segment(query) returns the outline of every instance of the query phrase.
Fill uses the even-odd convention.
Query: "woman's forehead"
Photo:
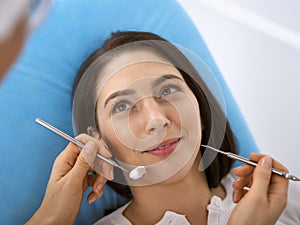
[[[180,73],[173,65],[162,62],[149,61],[147,62],[140,62],[129,65],[121,69],[115,73],[110,76],[110,77],[104,85],[104,87],[109,86],[123,86],[138,80],[142,80],[145,78],[158,79],[158,78],[167,74],[172,74],[175,76],[182,77]]]
[[[103,100],[107,96],[114,92],[124,89],[128,87],[140,89],[141,88],[150,88],[152,83],[156,80],[160,80],[164,77],[168,75],[179,77],[181,79],[183,79],[181,74],[174,66],[169,63],[157,61],[142,61],[144,62],[139,62],[131,64],[119,70],[113,74],[111,74],[109,78],[105,81],[99,81],[98,86],[101,86],[102,88],[100,91],[98,88],[98,101]]]
[[[103,59],[101,57],[97,59],[94,64],[96,65],[101,63],[102,60],[108,59],[108,63],[107,63],[101,68],[101,72],[97,76],[95,81],[97,86],[96,88],[97,96],[99,96],[100,91],[102,91],[104,85],[106,85],[108,81],[114,78],[117,72],[125,68],[127,68],[131,65],[135,65],[142,62],[159,62],[167,64],[172,64],[168,60],[152,50],[146,49],[135,49],[137,50],[116,51],[118,52],[113,51],[106,53]]]
[[[138,49],[140,50],[125,51],[117,53],[119,54],[114,53],[113,52],[111,57],[110,55],[110,59],[109,61],[103,70],[103,71],[100,76],[106,76],[110,77],[113,75],[117,72],[132,65],[137,65],[138,63],[145,62],[159,62],[172,65],[172,64],[169,60],[162,56],[152,50],[146,49]]]

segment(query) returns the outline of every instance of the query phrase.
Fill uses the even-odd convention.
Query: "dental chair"
[[[10,225],[23,224],[31,217],[42,201],[53,163],[56,157],[66,146],[68,142],[55,134],[35,123],[35,119],[39,117],[59,128],[70,135],[74,135],[72,125],[72,90],[74,77],[81,64],[88,55],[101,46],[104,40],[110,36],[111,32],[128,30],[137,31],[149,31],[157,34],[170,41],[185,47],[196,53],[209,67],[216,77],[221,87],[225,100],[228,119],[236,136],[240,155],[248,157],[250,152],[258,152],[258,149],[239,109],[199,32],[179,3],[174,0],[91,0],[87,1],[79,0],[57,0],[45,22],[30,36],[18,60],[0,87],[0,157],[0,188],[1,192],[0,207],[0,224]],[[90,206],[85,197],[75,224],[91,224],[101,218],[106,211],[125,203],[128,200],[116,194],[111,188],[107,186],[103,197]]]

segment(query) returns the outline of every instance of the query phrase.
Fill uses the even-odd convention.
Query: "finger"
[[[107,179],[109,180],[113,180],[114,175],[113,172],[113,166],[112,166],[103,160],[96,157],[94,161],[88,161],[91,168],[92,168],[99,174],[103,176]],[[97,144],[98,149],[97,150],[101,155],[107,158],[113,157],[105,144],[102,139],[100,140],[85,134],[82,134],[78,136],[75,138],[79,140],[84,143],[85,143],[89,141],[92,141]]]
[[[236,176],[243,177],[248,176],[253,173],[253,171],[255,167],[251,165],[247,164],[244,164],[244,165],[234,168],[234,170],[233,171]],[[249,157],[250,160],[257,163],[260,159],[264,157],[265,155],[257,153],[251,153]]]
[[[278,205],[284,206],[287,200],[288,186],[289,180],[281,176],[274,174],[271,179],[270,186],[269,194],[270,196],[270,204],[273,205]],[[273,168],[279,169],[285,172],[288,172],[288,169],[283,165],[277,161],[275,160],[273,160]]]
[[[268,156],[264,156],[264,157],[260,159],[257,166],[254,171],[253,176],[253,184],[252,184],[250,192],[254,193],[259,196],[264,198],[265,196],[266,198],[271,178],[272,158]]]
[[[104,193],[104,185],[103,188],[97,193],[93,192],[93,191],[88,195],[87,199],[89,204],[91,204],[101,197],[102,197],[102,196]]]
[[[69,143],[65,149],[60,154],[56,159],[56,160],[53,167],[54,167],[56,172],[60,174],[62,176],[66,174],[72,169],[76,162],[81,150],[78,146],[72,143]],[[78,139],[84,143],[88,143],[86,142],[91,141],[97,142],[97,140],[96,139],[84,134],[82,134],[78,136]],[[94,161],[92,160],[93,159],[87,158],[91,168]]]
[[[283,171],[288,172],[288,169],[282,164],[276,160],[274,159],[272,159],[272,167]],[[253,153],[250,155],[250,159],[253,161],[254,161],[258,162],[261,158],[265,156],[266,155],[261,154]]]
[[[249,157],[251,161],[257,162],[261,159],[266,156],[265,154],[257,153],[251,153]]]
[[[270,182],[270,190],[273,198],[270,199],[272,199],[280,201],[285,198],[287,193],[288,185],[288,179],[285,179],[285,178],[278,175],[274,174]],[[281,163],[274,159],[272,159],[272,168],[275,168],[281,170],[285,172],[288,172],[288,169],[283,165]],[[251,159],[253,160],[257,160],[261,159],[262,154],[258,154],[254,153],[256,154],[251,154]]]
[[[253,172],[255,167],[252,166],[247,164],[244,164],[244,165],[234,168],[233,171],[234,175],[240,177],[245,177],[250,176]]]
[[[251,178],[250,176],[248,177],[243,177],[238,179],[234,182],[232,186],[233,186],[234,189],[238,189],[243,190],[244,187],[250,187],[251,185]]]
[[[113,166],[102,160],[98,158],[97,157],[94,163],[94,168],[97,173],[109,180],[113,180],[114,176],[113,171]]]
[[[96,175],[96,177],[92,185],[92,188],[93,192],[98,193],[96,194],[100,193],[104,186],[107,181],[107,179],[102,176],[98,175]]]
[[[287,200],[288,186],[288,180],[281,176],[275,174],[271,176],[270,177],[270,183],[268,187],[267,188],[268,195],[267,196],[269,204],[269,207],[273,209],[274,214],[282,212],[286,205]],[[272,160],[272,162],[271,167],[279,169],[288,172],[287,168],[282,165],[282,164],[275,160]],[[254,186],[255,178],[253,184],[251,188]],[[260,163],[258,164],[264,164],[262,163],[264,162]],[[258,179],[257,182],[258,184]]]
[[[72,176],[78,178],[84,178],[89,170],[90,170],[90,164],[94,164],[93,163],[95,160],[97,152],[97,147],[95,143],[90,141],[83,147],[78,157],[74,166],[70,172],[70,176]]]
[[[97,194],[96,193],[92,191],[88,196],[87,199],[88,203],[91,204],[97,200]]]
[[[94,137],[92,137],[88,135],[84,134],[80,134],[80,135],[76,137],[76,139],[84,143],[86,143],[90,141],[91,141],[97,144],[98,148],[98,153],[99,153],[104,156],[108,158],[112,157],[111,153],[110,152],[106,146],[104,145],[102,141]]]
[[[234,189],[233,192],[232,196],[233,200],[234,203],[238,203],[243,197],[244,195],[244,191],[239,189]]]
[[[78,146],[72,143],[69,143],[65,150],[61,153],[64,154],[65,154],[65,158],[67,158],[67,160],[70,164],[72,161],[72,166],[74,165],[81,150]],[[99,148],[101,144],[99,140],[88,135],[84,134],[81,134],[77,136],[76,139],[80,141],[84,144],[88,143],[89,141],[94,142]],[[106,151],[105,152],[107,155]]]
[[[68,173],[73,167],[77,159],[80,152],[78,148],[78,147],[71,143],[69,143],[65,149],[56,157],[53,167],[52,174],[53,175],[59,178],[60,177],[61,177]]]

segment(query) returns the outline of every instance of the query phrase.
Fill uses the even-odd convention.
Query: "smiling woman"
[[[147,166],[147,172],[143,180],[138,183],[138,185],[152,184],[166,179],[181,169],[177,164],[184,166],[191,157],[198,152],[199,148],[198,138],[200,134],[201,127],[199,115],[199,108],[197,102],[178,71],[173,66],[158,62],[139,62],[123,68],[117,72],[105,83],[97,101],[97,115],[101,136],[115,157],[127,165],[143,165]],[[123,88],[130,95],[117,96],[106,105],[107,107],[103,107],[103,100],[113,92],[118,91]],[[194,116],[189,116],[184,112],[195,111]],[[173,74],[170,79],[165,78],[165,74]],[[167,171],[164,165],[169,165]],[[147,55],[147,51],[143,54]]]
[[[233,162],[221,155],[211,154],[200,148],[200,144],[210,144],[219,147],[225,151],[235,152],[235,142],[230,127],[220,106],[201,78],[198,72],[180,50],[160,37],[150,33],[140,32],[121,32],[113,34],[102,47],[91,55],[81,67],[76,80],[74,90],[73,115],[77,134],[95,129],[94,133],[122,166],[129,168],[141,165],[146,167],[146,175],[138,181],[133,181],[120,171],[114,170],[114,180],[110,185],[122,194],[131,194],[133,199],[121,213],[125,215],[124,220],[139,225],[142,218],[148,224],[153,224],[158,221],[167,219],[162,215],[168,210],[176,212],[175,220],[179,222],[180,214],[184,214],[190,223],[202,220],[209,220],[206,209],[211,198],[216,195],[220,198],[225,198],[228,187],[221,184],[221,180],[231,180],[229,173]],[[174,198],[179,192],[184,194],[185,190],[191,190],[190,195]],[[196,208],[199,213],[191,214]],[[144,216],[151,209],[151,214]],[[228,213],[233,208],[229,206]],[[181,204],[184,200],[188,204]]]
[[[255,196],[266,192],[261,189],[258,179],[246,196],[248,203],[234,205],[241,200],[243,187],[252,185],[252,170],[248,167],[236,168],[235,173],[242,177],[237,182],[231,172],[233,161],[200,145],[218,146],[223,151],[236,152],[235,139],[222,107],[222,97],[218,96],[217,85],[212,85],[210,77],[214,76],[201,60],[197,60],[183,49],[152,33],[144,32],[116,32],[82,64],[75,81],[73,103],[73,120],[76,134],[87,132],[97,138],[121,166],[129,170],[138,166],[145,168],[145,174],[141,179],[133,180],[126,174],[114,167],[114,180],[107,183],[123,196],[129,196],[133,199],[111,214],[97,222],[98,225],[113,224],[189,224],[236,224],[241,222],[245,225],[249,220],[239,211],[248,210],[251,215],[260,213],[256,219],[259,224],[275,224],[285,206],[287,184],[286,179],[276,176],[269,181],[266,188],[275,196],[268,195],[266,200],[261,204],[264,209],[251,208],[260,197]],[[290,216],[295,207],[290,203],[278,221],[292,221]],[[278,168],[285,168],[274,159],[273,165]],[[274,196],[283,197],[273,205]],[[263,156],[253,155],[253,160],[257,161]],[[235,197],[233,202],[231,196]]]
[[[219,187],[221,178],[226,175],[228,166],[221,159],[205,164],[198,161],[205,159],[205,149],[198,153],[190,170],[188,166],[193,160],[193,155],[200,151],[187,139],[194,135],[198,138],[193,143],[200,142],[225,146],[223,136],[213,141],[208,134],[226,130],[224,116],[220,113],[223,123],[211,116],[218,111],[202,80],[204,73],[194,70],[176,48],[155,35],[134,33],[115,35],[105,46],[112,49],[137,41],[144,44],[123,52],[127,54],[136,50],[146,51],[145,62],[133,62],[137,66],[145,63],[150,71],[149,53],[156,53],[152,65],[165,70],[177,77],[181,75],[185,83],[180,83],[180,79],[163,79],[165,74],[157,71],[152,75],[143,73],[131,83],[143,84],[147,91],[130,84],[125,87],[117,87],[114,91],[121,91],[128,88],[135,88],[134,102],[123,102],[119,95],[109,102],[114,112],[103,125],[98,120],[103,120],[101,116],[101,96],[112,92],[104,93],[103,89],[114,76],[128,65],[110,72],[106,70],[121,57],[122,53],[117,51],[105,61],[104,54],[112,51],[107,49],[92,61],[103,64],[95,73],[103,79],[106,71],[109,80],[92,79],[91,73],[86,74],[93,84],[84,89],[87,93],[96,91],[96,99],[89,99],[92,95],[83,96],[81,106],[88,106],[89,113],[78,119],[85,121],[89,116],[93,123],[83,123],[97,130],[98,139],[84,135],[76,137],[86,145],[79,155],[79,148],[71,144],[60,154],[66,143],[63,139],[44,131],[33,122],[36,117],[41,117],[71,134],[72,125],[70,116],[71,88],[77,70],[85,57],[99,47],[112,31],[128,29],[138,31],[151,31],[196,52],[216,75],[228,104],[228,116],[233,128],[236,132],[240,153],[247,157],[250,149],[257,149],[246,125],[229,91],[202,38],[180,6],[173,0],[145,0],[142,5],[138,0],[123,1],[109,0],[98,1],[64,0],[55,2],[53,9],[42,27],[29,38],[22,55],[1,87],[1,157],[1,192],[2,194],[0,224],[23,224],[38,207],[37,212],[28,223],[40,224],[54,218],[56,224],[73,224],[79,210],[75,224],[90,224],[103,217],[106,210],[119,206],[126,201],[105,185],[103,177],[88,173],[90,169],[82,156],[98,149],[100,155],[104,149],[98,141],[104,142],[108,146],[110,140],[117,137],[120,147],[111,150],[120,162],[129,166],[134,163],[125,153],[122,159],[119,152],[128,150],[128,154],[135,153],[135,157],[145,155],[144,163],[136,157],[138,165],[144,164],[149,176],[157,169],[152,185],[138,185],[127,183],[126,175],[123,182],[130,185],[134,199],[126,208],[126,217],[133,223],[141,224],[139,220],[144,216],[146,224],[149,220],[158,221],[166,210],[184,214],[189,204],[196,213],[205,214],[205,205],[214,206],[214,198],[208,203],[210,192],[223,196]],[[260,202],[259,206],[266,210],[256,210],[266,218],[265,211],[277,215],[273,210]],[[281,194],[281,200],[276,206],[281,209],[285,199],[285,185],[281,185]],[[194,122],[195,132],[186,129],[188,119]],[[191,108],[184,108],[185,118],[179,110],[180,102],[186,104]],[[42,199],[52,164],[53,168],[43,202]],[[258,206],[252,202],[239,206],[249,211],[250,206]],[[42,12],[34,6],[30,14],[34,17],[35,12]],[[121,122],[128,121],[122,129],[116,129]],[[0,7],[8,15],[13,15],[12,11]],[[79,83],[76,94],[86,76],[83,76]],[[182,148],[183,144],[189,144],[195,148]],[[160,80],[160,84],[152,85],[155,79]],[[3,0],[13,7],[12,0]],[[137,217],[131,216],[134,206]],[[175,73],[168,71],[174,67],[178,69]],[[51,1],[29,1],[27,2],[39,3]],[[177,94],[189,101],[181,101]],[[84,193],[88,185],[93,188]],[[82,71],[95,67],[89,65]],[[155,151],[161,153],[157,155],[149,154]],[[189,221],[193,222],[190,215],[186,214]],[[103,128],[104,124],[109,128],[107,132]],[[105,188],[105,195],[95,202],[103,193]],[[188,84],[189,89],[179,86]],[[169,171],[169,175],[158,176]],[[211,83],[204,79],[209,88]],[[192,102],[194,95],[198,102]],[[86,131],[86,127],[82,125],[82,131]],[[204,215],[200,220],[206,222]],[[251,187],[249,193],[255,193]],[[152,165],[150,159],[156,160]],[[198,103],[199,108],[193,110]],[[0,17],[6,14],[0,12]],[[183,157],[173,157],[179,154]],[[148,80],[148,84],[141,81]],[[151,111],[146,109],[150,105]],[[120,135],[116,131],[121,132],[125,131]],[[116,100],[121,100],[118,105]],[[226,185],[221,185],[227,190]]]

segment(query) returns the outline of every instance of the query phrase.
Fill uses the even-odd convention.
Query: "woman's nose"
[[[158,117],[154,118],[151,118],[147,125],[146,130],[148,134],[149,134],[160,131],[165,128],[167,128],[169,123],[168,124],[168,120],[167,120],[163,117]]]
[[[145,114],[145,118],[147,118],[146,127],[145,126],[146,132],[147,134],[151,134],[154,132],[158,132],[170,126],[171,122],[170,121],[167,117],[167,108],[169,107],[164,107],[165,104],[169,104],[170,103],[162,102],[158,102],[161,101],[154,98],[148,98],[143,100],[142,106]]]

